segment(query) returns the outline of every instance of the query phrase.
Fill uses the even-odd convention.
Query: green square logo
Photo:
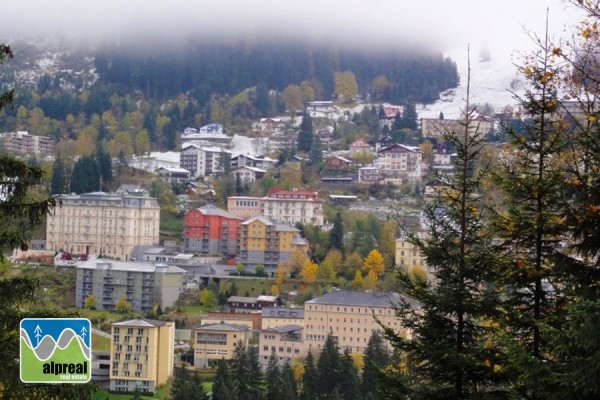
[[[20,321],[20,377],[22,382],[27,383],[85,383],[91,380],[91,324],[88,319],[80,318],[27,318]]]

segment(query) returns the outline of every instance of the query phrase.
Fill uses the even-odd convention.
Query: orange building
[[[200,208],[189,210],[184,217],[184,227],[183,232],[184,246],[185,252],[199,253],[209,255],[235,255],[238,244],[238,230],[242,219],[224,210],[218,208],[212,205],[208,205]]]

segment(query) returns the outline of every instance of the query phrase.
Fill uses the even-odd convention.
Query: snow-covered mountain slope
[[[482,60],[480,55],[472,50],[470,58],[470,104],[481,107],[486,103],[490,104],[496,112],[500,112],[505,106],[516,106],[515,94],[522,94],[524,89],[524,80],[519,74],[516,66],[519,62],[519,56],[508,54],[489,54],[488,60]],[[450,51],[445,54],[457,63],[458,70],[460,77],[460,82],[458,87],[442,93],[439,100],[433,104],[418,107],[419,117],[437,118],[442,111],[445,118],[457,118],[465,107],[468,78],[468,54],[466,48]]]

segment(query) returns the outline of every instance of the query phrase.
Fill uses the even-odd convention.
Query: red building
[[[238,242],[238,231],[239,225],[242,219],[224,210],[218,208],[212,205],[206,206],[188,211],[184,217],[184,227],[183,231],[184,247],[185,251],[209,255],[235,255]]]

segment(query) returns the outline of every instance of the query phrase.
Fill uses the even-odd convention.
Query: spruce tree
[[[525,134],[508,129],[507,134],[511,142],[502,155],[500,164],[496,169],[495,180],[505,195],[496,204],[493,233],[497,238],[497,247],[504,257],[498,273],[496,284],[502,295],[498,310],[500,314],[495,319],[501,330],[500,338],[506,358],[502,368],[510,374],[511,386],[518,396],[546,399],[555,391],[548,381],[554,367],[554,350],[549,344],[546,330],[563,323],[566,317],[559,304],[566,283],[557,261],[563,257],[560,243],[567,235],[564,217],[566,211],[564,153],[571,145],[565,134],[559,112],[558,87],[560,81],[561,63],[555,61],[553,49],[547,37],[537,40],[540,49],[524,61],[521,71],[529,87],[525,95],[518,99],[525,115],[529,118]]]
[[[390,356],[388,351],[379,332],[375,331],[370,337],[365,350],[364,356],[361,386],[361,391],[365,397],[370,395],[374,396],[378,385],[381,380],[379,378],[383,372],[384,368],[390,364]]]
[[[344,400],[362,400],[360,388],[360,380],[358,374],[358,372],[351,354],[349,348],[345,348],[343,353],[340,359],[339,380],[337,387]]]
[[[51,189],[50,188],[51,194],[61,194],[66,193],[67,189],[67,174],[66,167],[59,153],[56,158],[52,168]]]
[[[468,75],[466,101],[460,130],[444,132],[444,139],[456,149],[457,156],[453,165],[453,173],[444,177],[449,184],[448,190],[441,192],[425,209],[429,227],[424,234],[405,233],[424,255],[434,278],[430,281],[412,279],[404,271],[400,272],[401,286],[408,297],[395,307],[401,324],[407,331],[399,332],[383,326],[385,336],[397,348],[406,354],[407,380],[398,382],[408,387],[411,399],[432,398],[485,398],[495,391],[500,374],[494,372],[495,358],[494,344],[488,340],[492,332],[485,319],[494,311],[494,293],[490,283],[493,277],[490,273],[496,262],[487,231],[481,185],[486,172],[486,165],[475,168],[483,148],[483,133],[478,131],[473,122],[474,107],[469,103],[470,79]]]
[[[289,359],[286,360],[281,370],[281,381],[280,393],[281,399],[292,400],[296,400],[298,397],[297,384],[292,367],[292,365]]]
[[[212,400],[230,400],[238,398],[238,389],[236,380],[234,380],[227,360],[222,359],[217,361],[217,367],[212,389]]]
[[[277,400],[281,398],[282,383],[281,380],[281,372],[278,365],[278,361],[276,353],[273,349],[269,358],[266,370],[267,399],[268,400]]]
[[[333,392],[339,381],[340,375],[340,350],[336,339],[331,332],[327,336],[317,362],[318,379],[317,392],[320,396],[328,396]]]
[[[333,226],[329,233],[329,249],[335,249],[340,250],[343,255],[344,249],[343,243],[344,237],[344,233],[343,222],[342,217],[340,212],[337,212],[333,222]]]
[[[304,373],[302,377],[301,400],[313,400],[317,398],[318,394],[319,375],[316,367],[314,357],[310,349],[304,362]]]
[[[303,115],[297,140],[297,150],[305,152],[309,152],[312,146],[313,140],[313,136],[312,119],[309,113],[306,109]]]

